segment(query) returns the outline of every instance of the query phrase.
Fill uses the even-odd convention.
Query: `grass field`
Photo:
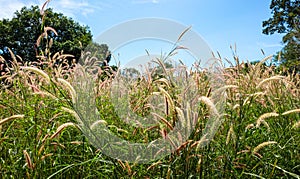
[[[209,145],[197,149],[206,123],[210,116],[209,111],[216,106],[210,106],[211,99],[208,76],[205,72],[195,69],[189,71],[189,75],[178,77],[185,78],[195,85],[198,96],[208,100],[198,104],[196,127],[191,134],[188,141],[184,142],[176,151],[169,155],[146,164],[137,163],[118,160],[106,155],[89,143],[89,139],[84,136],[79,121],[73,113],[75,91],[71,84],[74,80],[71,69],[62,67],[54,68],[53,64],[56,59],[63,59],[67,56],[59,54],[39,61],[43,64],[43,68],[15,61],[10,69],[1,78],[6,81],[1,85],[0,98],[0,172],[1,178],[121,178],[247,178],[300,178],[300,172],[300,83],[299,74],[275,72],[274,68],[262,64],[272,57],[267,57],[255,65],[240,63],[236,57],[236,64],[229,68],[224,68],[220,74],[224,80],[226,95],[225,107],[221,117],[223,121]],[[179,112],[174,109],[180,108],[182,95],[170,79],[167,72],[156,76],[152,71],[146,79],[132,80],[128,84],[131,88],[128,102],[130,107],[136,114],[143,116],[151,114],[151,106],[148,99],[154,93],[163,96],[161,123],[148,128],[141,128],[127,124],[118,116],[109,94],[114,75],[106,75],[106,79],[95,79],[95,85],[96,104],[103,124],[119,137],[128,140],[141,143],[151,141],[165,135],[178,119]],[[98,71],[100,77],[106,70]],[[161,69],[165,68],[162,63]]]
[[[67,60],[70,56],[45,49],[42,56],[38,57],[36,63],[24,63],[20,57],[12,55],[15,59],[3,69],[7,61],[0,56],[1,73],[0,110],[0,178],[218,178],[300,178],[300,75],[279,70],[272,66],[263,65],[273,56],[266,57],[256,64],[244,63],[235,56],[235,63],[227,68],[223,67],[223,60],[218,60],[219,66],[217,76],[212,79],[221,79],[221,85],[213,86],[211,78],[212,74],[195,66],[190,69],[181,64],[181,71],[175,71],[175,67],[166,67],[164,61],[168,58],[157,59],[158,67],[149,69],[145,75],[137,78],[123,76],[127,87],[116,91],[129,96],[123,101],[118,101],[110,95],[117,75],[108,67],[103,69],[96,65],[86,68]],[[166,138],[167,135],[182,118],[194,122],[194,128],[186,140],[177,140],[175,151],[148,163],[140,163],[115,159],[103,152],[97,145],[105,136],[90,136],[105,127],[118,138],[137,143],[148,143],[159,138]],[[140,117],[151,116],[159,122],[144,128],[125,122],[119,112],[123,112],[129,109]],[[83,98],[91,101],[78,101],[78,95],[89,95],[75,85],[78,77],[76,69],[81,69],[86,80],[92,82],[91,95]],[[216,130],[209,134],[207,139],[211,139],[208,145],[203,145],[206,141],[201,137],[205,134],[206,125],[212,118],[214,113],[217,117]],[[80,114],[77,109],[85,109],[86,104],[97,106],[98,120],[85,120],[84,116],[89,115],[90,110]],[[214,94],[220,88],[226,97],[221,106]],[[192,88],[192,97],[190,93],[191,89],[182,88],[187,81]],[[127,108],[123,108],[121,104],[127,104]],[[90,73],[95,74],[92,81]],[[86,64],[93,63],[87,59]]]

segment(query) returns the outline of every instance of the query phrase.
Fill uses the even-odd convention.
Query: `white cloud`
[[[86,16],[94,12],[95,11],[95,7],[94,7],[86,0],[60,0],[58,1],[51,1],[49,5],[51,7],[55,10],[54,11],[60,12],[67,16],[74,18],[75,17],[79,14]]]
[[[8,0],[10,1],[4,0],[0,0],[0,5],[1,9],[0,14],[0,19],[7,18],[12,18],[15,12],[25,6],[30,6],[34,4],[32,1],[13,0]]]
[[[89,1],[85,0],[51,0],[47,7],[50,7],[54,9],[54,11],[63,13],[65,15],[74,18],[78,15],[80,14],[81,15],[86,16],[94,12],[97,7],[90,4]],[[31,1],[25,0],[8,0],[10,1],[4,0],[0,0],[0,5],[1,9],[0,14],[0,19],[7,18],[12,18],[15,11],[19,10],[23,7],[26,6],[28,7],[32,5],[37,5],[41,6],[44,4],[45,0],[29,0]]]

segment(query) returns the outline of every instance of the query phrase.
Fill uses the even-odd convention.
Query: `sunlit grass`
[[[12,62],[11,66],[1,76],[0,107],[0,178],[135,178],[244,178],[248,177],[265,178],[300,178],[300,171],[300,122],[300,75],[278,71],[273,68],[262,64],[272,56],[263,59],[257,64],[246,64],[235,57],[236,63],[228,68],[224,68],[221,74],[224,79],[224,86],[218,90],[226,92],[226,100],[223,113],[219,113],[213,99],[208,74],[196,68],[191,69],[188,73],[179,73],[174,77],[172,73],[173,67],[167,69],[161,59],[157,59],[158,69],[148,69],[148,73],[127,83],[128,90],[123,92],[129,92],[128,103],[129,108],[139,117],[151,116],[158,122],[144,128],[138,125],[132,125],[121,119],[116,110],[114,101],[111,96],[111,87],[116,75],[109,67],[104,70],[96,66],[84,70],[97,71],[95,82],[95,103],[101,120],[93,121],[89,127],[95,129],[100,126],[106,126],[112,133],[125,140],[142,143],[148,143],[158,138],[164,137],[184,115],[193,114],[190,118],[197,120],[196,126],[187,140],[179,144],[174,152],[169,155],[146,164],[142,164],[119,160],[111,158],[89,143],[82,131],[82,125],[87,125],[77,113],[74,106],[78,97],[77,91],[72,85],[74,81],[74,70],[79,64],[69,64],[66,59],[72,55],[56,53],[48,58],[38,57],[43,63],[43,68],[37,63],[23,63],[21,58]],[[182,106],[184,97],[189,92],[183,90],[174,83],[174,78],[191,83],[197,91],[197,110],[186,114],[182,110],[190,111],[190,106]],[[211,113],[215,113],[222,122],[211,142],[203,147],[206,139],[202,135]],[[57,59],[62,59],[65,63],[57,67],[52,66]],[[157,99],[159,103],[153,104],[153,99]],[[1,61],[6,60],[1,57]]]

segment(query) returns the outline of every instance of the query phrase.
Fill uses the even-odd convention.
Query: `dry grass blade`
[[[256,126],[254,124],[250,124],[246,126],[245,130],[248,130],[254,128]]]
[[[126,168],[127,170],[129,175],[133,174],[132,173],[132,170],[130,166],[128,161],[125,162]]]
[[[27,165],[29,169],[34,169],[34,167],[30,157],[27,151],[25,150],[23,150],[23,152]]]
[[[240,88],[236,85],[226,85],[222,87],[215,90],[214,93],[214,94],[218,94],[224,92],[225,90],[233,88],[233,89],[237,89]],[[207,98],[209,95],[206,95]],[[210,87],[210,91],[211,93],[211,89]]]
[[[184,50],[188,50],[188,48],[183,46],[177,45],[179,46],[175,46],[177,47],[173,50],[178,50],[183,49]],[[177,54],[176,52],[174,55]],[[182,64],[183,64],[183,63],[182,62]]]
[[[117,159],[118,162],[121,166],[124,171],[126,168],[125,164],[119,159]]]
[[[266,94],[265,92],[258,92],[248,95],[251,97],[256,97],[260,95],[262,95],[262,96]]]
[[[181,150],[184,148],[194,140],[189,140],[187,141],[182,144],[176,149],[176,153],[179,155]]]
[[[0,122],[0,126],[7,122],[11,121],[11,120],[24,118],[25,115],[14,115],[12,116],[11,116],[7,118],[1,120]]]
[[[191,26],[189,27],[182,32],[179,36],[177,40],[177,42],[181,40],[181,39],[187,31],[188,31],[193,27]]]
[[[272,144],[277,144],[277,142],[275,141],[267,141],[269,142],[264,142],[260,144],[253,149],[253,153],[256,153],[264,147]]]
[[[237,151],[237,155],[245,153],[249,153],[252,152],[248,149],[244,150],[242,150],[238,152]]]
[[[240,104],[236,104],[231,108],[234,110],[240,107]]]
[[[76,101],[76,99],[77,95],[75,90],[71,84],[67,81],[61,78],[58,78],[57,81],[63,85],[70,93],[72,100],[73,103],[77,102]]]
[[[90,126],[91,127],[89,128],[93,130],[98,124],[102,124],[107,125],[107,122],[104,120],[98,120],[96,121]]]
[[[235,66],[231,61],[226,58],[223,59],[231,66]]]
[[[50,27],[45,27],[44,30],[45,32],[50,31],[52,31],[57,37],[58,35],[58,34],[54,28]]]
[[[157,63],[158,64],[158,66],[159,64],[162,69],[165,75],[166,73],[167,75],[167,70],[165,65],[163,61],[159,59],[156,59],[158,60],[154,62]],[[149,75],[150,76],[151,76],[150,72]],[[150,77],[149,79],[151,79]]]
[[[44,2],[44,4],[43,4],[41,9],[40,10],[40,15],[44,16],[42,15],[44,15],[44,11],[47,5],[48,4],[49,4],[51,0],[46,0],[48,1]]]
[[[55,137],[59,134],[66,128],[70,126],[77,127],[74,123],[70,122],[66,122],[68,123],[65,123],[59,126],[56,131],[50,138],[51,139],[55,138]]]
[[[262,54],[265,56],[265,53],[263,49],[261,49]]]
[[[42,140],[40,141],[44,144],[45,143],[49,136],[49,134],[46,134]]]
[[[218,110],[217,109],[213,102],[207,97],[203,96],[199,98],[199,100],[206,104],[209,108],[210,112],[214,115],[219,116]]]
[[[228,133],[226,139],[226,145],[228,145],[230,141],[230,139],[235,140],[236,137],[234,132],[233,125],[231,125],[229,131],[228,129]]]
[[[81,141],[73,141],[69,143],[71,144],[80,145],[84,143]]]
[[[45,143],[44,145],[43,143],[38,151],[38,155],[42,155],[41,154],[45,147]]]
[[[55,148],[58,146],[63,149],[67,148],[62,144],[57,142],[52,142],[51,145],[55,146]]]
[[[266,57],[261,60],[257,65],[257,66],[261,66],[262,65],[268,60],[274,57],[272,56],[274,55],[270,55]]]
[[[202,156],[200,156],[198,162],[197,163],[196,170],[199,174],[200,173],[202,161]]]
[[[8,49],[13,60],[13,63],[14,65],[18,65],[18,63],[15,55],[9,47]]]
[[[160,161],[153,163],[147,168],[147,172],[148,171],[153,168],[157,166],[158,165],[159,165],[163,163]]]
[[[41,160],[45,160],[44,159],[53,155],[53,153],[48,153],[50,154],[47,154],[41,157]]]
[[[270,127],[268,123],[264,120],[261,120],[261,122],[267,129],[269,133],[270,131]]]
[[[161,78],[153,82],[158,83],[163,83],[169,88],[170,88],[170,84],[168,80],[164,78]]]
[[[158,87],[159,91],[167,98],[169,103],[172,108],[173,111],[175,109],[175,105],[173,100],[169,93],[164,89],[160,87]]]
[[[155,113],[150,113],[153,115],[157,117],[164,123],[169,127],[169,129],[173,130],[173,127],[171,123],[168,123],[170,122],[166,120],[166,119],[159,115]]]
[[[146,48],[145,50],[147,54],[147,56],[150,56],[150,54],[148,50]]]
[[[266,78],[259,83],[256,88],[258,89],[259,88],[264,84],[271,81],[277,80],[281,80],[285,78],[284,76],[272,76],[274,77]]]
[[[256,124],[257,122],[256,127],[258,128],[262,122],[263,121],[265,121],[263,120],[271,117],[276,117],[280,115],[278,114],[273,112],[271,113],[266,113],[262,115],[257,119]]]
[[[192,148],[196,147],[196,151],[199,151],[200,149],[203,145],[204,144],[208,142],[208,137],[207,139],[208,135],[209,134],[206,134],[202,136],[201,139],[195,142],[191,145],[191,149]]]
[[[172,171],[170,167],[168,167],[168,169],[166,179],[170,179],[171,177],[171,173]]]
[[[38,38],[36,42],[36,45],[39,46],[40,46],[40,44],[42,40],[46,35],[45,31],[44,33],[41,33]]]
[[[300,113],[300,109],[293,109],[295,110],[290,110],[283,113],[281,114],[283,115],[287,115],[293,113]]]
[[[5,63],[7,61],[4,59],[5,58],[0,55],[0,61],[1,63]]]
[[[144,132],[147,132],[152,130],[155,129],[159,128],[159,125],[155,125],[150,127],[145,129]]]
[[[64,54],[60,55],[56,58],[59,59],[63,59],[70,58],[68,57],[74,58],[74,55],[67,54]]]
[[[80,118],[77,113],[73,110],[65,107],[62,107],[62,110],[69,113],[74,117],[75,117],[75,118],[78,122],[82,123],[82,122]]]
[[[24,66],[20,68],[23,70],[27,70],[35,73],[41,75],[49,84],[51,80],[50,79],[49,75],[47,74],[43,71],[37,68],[33,67],[26,67]]]

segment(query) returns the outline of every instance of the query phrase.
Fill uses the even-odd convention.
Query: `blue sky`
[[[95,38],[103,32],[117,24],[137,18],[154,17],[172,20],[187,26],[192,26],[192,30],[201,35],[214,52],[219,52],[223,58],[232,59],[232,53],[230,46],[236,45],[237,49],[237,53],[241,60],[250,61],[263,59],[264,55],[260,52],[262,48],[266,55],[274,54],[282,48],[281,40],[282,35],[275,34],[270,36],[262,34],[262,21],[271,17],[271,11],[269,8],[270,0],[254,0],[250,1],[242,0],[171,0],[80,0],[52,0],[48,6],[59,12],[71,17],[82,24],[89,26],[92,33]],[[10,18],[15,10],[19,10],[23,6],[29,6],[35,4],[40,5],[45,1],[41,0],[0,0],[0,18]]]

